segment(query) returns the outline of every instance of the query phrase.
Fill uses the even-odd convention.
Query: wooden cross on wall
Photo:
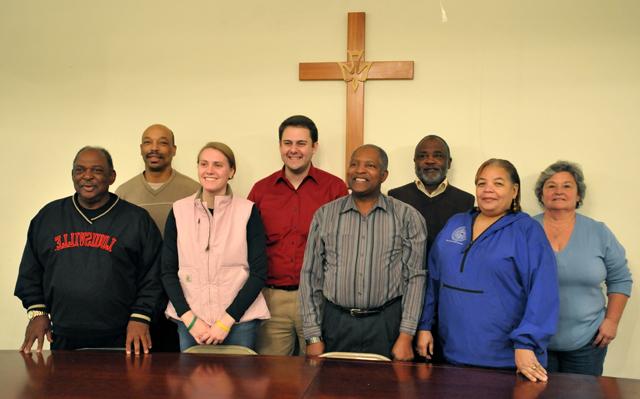
[[[347,99],[346,106],[347,110],[346,125],[346,169],[348,166],[352,152],[359,146],[363,144],[364,126],[364,81],[369,80],[398,79],[413,79],[413,61],[365,61],[364,55],[365,43],[365,12],[348,13],[347,62],[299,63],[299,80],[344,80],[347,84]]]

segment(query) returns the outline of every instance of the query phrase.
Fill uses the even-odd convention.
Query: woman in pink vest
[[[198,173],[201,189],[193,195],[175,202],[166,222],[161,268],[162,282],[170,300],[165,315],[177,322],[181,351],[198,344],[232,344],[254,348],[256,331],[260,320],[271,317],[261,292],[267,275],[267,265],[265,235],[262,221],[254,204],[246,199],[234,196],[228,183],[236,171],[235,158],[231,149],[223,143],[209,142],[201,149],[198,156]]]

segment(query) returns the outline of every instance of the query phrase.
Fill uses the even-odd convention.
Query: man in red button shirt
[[[283,121],[279,128],[279,145],[281,157],[284,164],[283,168],[255,183],[247,198],[256,204],[261,214],[267,237],[268,273],[266,285],[263,293],[271,314],[271,319],[263,321],[258,334],[257,349],[260,354],[277,355],[291,355],[295,353],[304,354],[306,347],[303,334],[298,295],[298,286],[308,232],[313,215],[318,208],[331,201],[348,194],[346,185],[343,180],[312,165],[312,158],[318,148],[318,131],[313,121],[306,116],[294,115]]]

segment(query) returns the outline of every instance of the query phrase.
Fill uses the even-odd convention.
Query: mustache
[[[145,154],[145,158],[148,158],[152,156],[158,157],[163,159],[164,157],[163,155],[155,151],[151,151]]]

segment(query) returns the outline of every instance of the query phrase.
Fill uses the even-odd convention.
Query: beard
[[[167,169],[170,166],[167,164],[162,164],[160,165],[149,165],[148,164],[147,169],[153,172],[161,172]]]
[[[429,172],[425,172],[422,168],[416,167],[415,172],[418,179],[426,186],[436,186],[443,182],[446,177],[446,171],[440,168],[435,168]]]

